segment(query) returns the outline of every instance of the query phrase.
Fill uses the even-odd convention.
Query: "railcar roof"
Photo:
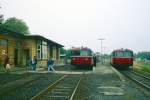
[[[71,48],[72,51],[81,50],[92,50],[86,47],[85,48],[81,47],[83,48]]]
[[[116,49],[118,50],[114,50],[113,52],[122,51],[127,51],[134,52],[132,50],[128,49]]]

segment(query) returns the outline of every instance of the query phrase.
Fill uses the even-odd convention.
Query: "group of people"
[[[37,63],[37,59],[35,55],[31,60],[30,63],[30,69],[35,71],[36,69]],[[55,71],[54,67],[53,69],[54,64],[52,63],[54,63],[51,57],[50,57],[47,63],[48,71]]]
[[[4,70],[7,72],[9,72],[11,68],[10,66],[9,59],[8,54],[7,56],[6,50],[2,50],[2,60],[3,64],[2,62]],[[31,60],[29,64],[30,70],[34,70],[35,72],[37,65],[37,59],[35,55]],[[48,71],[55,71],[54,67],[53,69],[54,65],[53,63],[55,62],[52,60],[52,57],[50,57],[47,63]]]
[[[9,59],[8,55],[7,55],[5,50],[3,50],[2,53],[3,63],[4,61],[3,66],[6,71],[8,71],[10,68]],[[30,66],[31,70],[34,70],[35,72],[37,64],[37,59],[35,55],[31,60],[30,62]],[[53,69],[54,65],[54,60],[53,62],[52,57],[50,57],[47,63],[48,71],[55,71],[54,67]],[[96,56],[94,53],[93,58],[94,65],[96,68]]]

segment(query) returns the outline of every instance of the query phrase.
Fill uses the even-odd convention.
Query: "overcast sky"
[[[135,52],[142,51],[150,51],[150,0],[0,0],[0,5],[3,9],[0,9],[0,13],[3,13],[5,18],[14,17],[21,19],[25,21],[29,27],[31,34],[38,34],[44,36],[49,39],[53,40],[65,46],[66,48],[84,46],[90,47],[93,51],[100,51],[100,43],[99,38],[106,38],[103,42],[103,52],[110,52],[115,49],[122,48],[128,48],[134,50]]]

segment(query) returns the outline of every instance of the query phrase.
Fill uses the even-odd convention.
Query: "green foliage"
[[[3,24],[4,24],[4,18],[0,18],[0,33],[4,33],[2,34],[7,33],[8,33],[5,28]]]
[[[0,18],[0,24],[1,26],[4,22],[4,19],[2,18]]]
[[[150,52],[140,52],[136,54],[134,54],[135,58],[138,58],[150,60]]]
[[[66,53],[67,57],[70,58],[71,54],[71,50],[67,50]]]
[[[146,72],[150,72],[150,61],[135,61],[137,62],[133,62],[135,63],[134,66],[136,69],[141,70]]]
[[[63,48],[60,49],[60,54],[67,54],[65,55],[69,58],[71,56],[71,52],[68,48],[68,50]]]
[[[20,19],[18,19],[14,17],[10,18],[9,18],[6,20],[1,24],[1,28],[4,30],[6,29],[22,34],[29,34],[29,29],[25,22]]]
[[[60,48],[60,54],[66,54],[66,49],[62,48]]]

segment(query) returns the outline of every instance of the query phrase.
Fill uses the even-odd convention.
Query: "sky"
[[[1,5],[0,13],[2,13],[6,19],[11,17],[15,17],[24,20],[29,27],[31,34],[36,34],[41,35],[49,39],[57,42],[65,46],[65,48],[78,47],[82,46],[91,48],[94,52],[101,52],[101,41],[98,39],[105,39],[102,41],[103,53],[111,53],[114,49],[125,48],[131,49],[135,52],[144,51],[150,51],[150,0],[0,0],[0,7]]]

